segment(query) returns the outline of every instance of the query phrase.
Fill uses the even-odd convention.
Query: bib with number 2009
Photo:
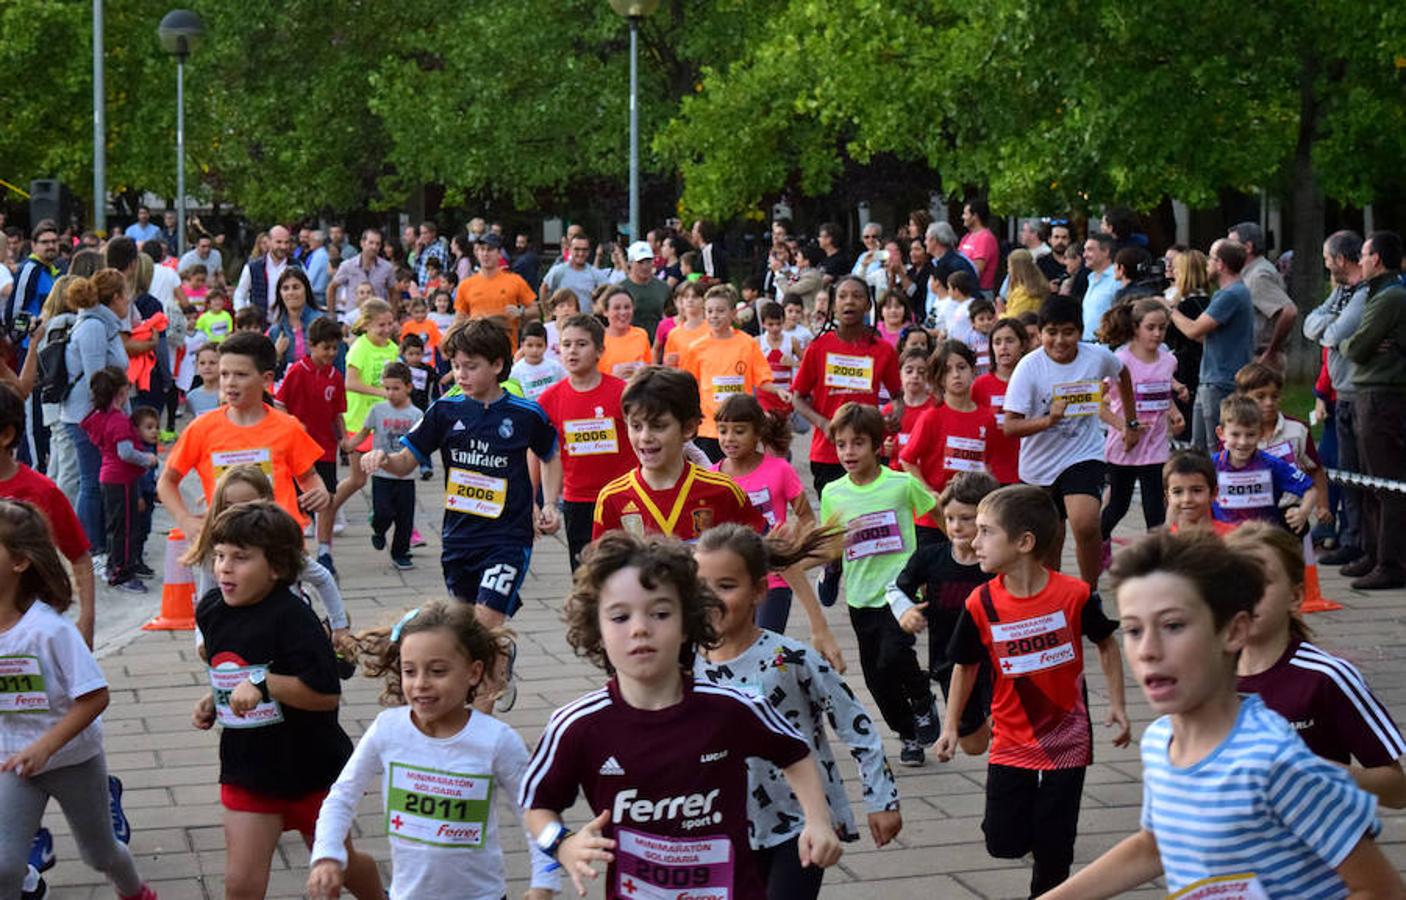
[[[498,518],[505,508],[507,479],[488,476],[463,468],[450,468],[446,483],[445,506],[447,510],[488,518]]]
[[[733,900],[734,862],[732,843],[725,835],[680,839],[659,837],[623,828],[616,828],[616,884],[612,896],[627,897],[631,900],[684,900],[690,898],[713,900]]]
[[[435,846],[459,848],[483,848],[492,799],[493,777],[489,775],[460,774],[392,762],[389,767],[389,780],[386,798],[386,832],[392,836]]]
[[[38,657],[26,655],[0,656],[0,714],[39,712],[49,711],[50,707],[41,666]]]

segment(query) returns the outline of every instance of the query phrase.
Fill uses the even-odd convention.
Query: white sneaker
[[[92,567],[94,576],[102,579],[106,579],[107,561],[107,556],[104,552],[92,555]]]
[[[333,534],[338,536],[343,534],[348,526],[344,511],[339,509],[336,514],[333,529]]]
[[[311,538],[315,536],[316,529],[315,519],[305,526],[302,533],[305,538]]]

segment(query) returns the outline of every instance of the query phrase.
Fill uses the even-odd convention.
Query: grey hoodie
[[[71,332],[65,358],[69,379],[75,382],[61,409],[60,422],[78,424],[92,409],[88,382],[94,373],[108,366],[117,366],[125,372],[128,365],[128,357],[123,345],[119,320],[108,307],[100,304],[79,312],[77,322]]]

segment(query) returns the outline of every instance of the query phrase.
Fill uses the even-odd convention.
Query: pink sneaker
[[[1112,540],[1106,540],[1102,542],[1101,565],[1102,570],[1106,571],[1111,567],[1112,559]]]
[[[158,900],[157,894],[149,885],[143,884],[140,891],[136,894],[128,897],[123,897],[122,900]]]
[[[426,541],[417,529],[412,529],[410,544],[412,548],[418,548],[428,546]]]

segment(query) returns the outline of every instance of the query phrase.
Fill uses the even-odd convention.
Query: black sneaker
[[[936,743],[940,736],[941,730],[941,724],[934,699],[929,700],[927,709],[914,715],[915,736],[918,743],[925,747],[931,746]]]
[[[36,885],[33,890],[22,890],[20,894],[21,900],[43,900],[47,895],[47,885],[45,881],[42,877],[37,877]]]
[[[371,543],[374,549],[378,551],[384,550],[386,546],[386,539],[384,533],[379,533],[373,532],[371,536]]]
[[[915,739],[903,739],[899,760],[900,764],[909,767],[922,767],[926,762],[924,747]]]
[[[155,578],[156,572],[143,562],[139,562],[132,566],[133,574],[141,578]]]
[[[339,583],[339,577],[332,557],[330,553],[322,553],[317,558],[317,562],[327,569],[329,573],[333,576],[334,580]]]
[[[400,571],[411,570],[415,568],[415,564],[413,560],[406,556],[392,557],[392,564],[395,569]]]

